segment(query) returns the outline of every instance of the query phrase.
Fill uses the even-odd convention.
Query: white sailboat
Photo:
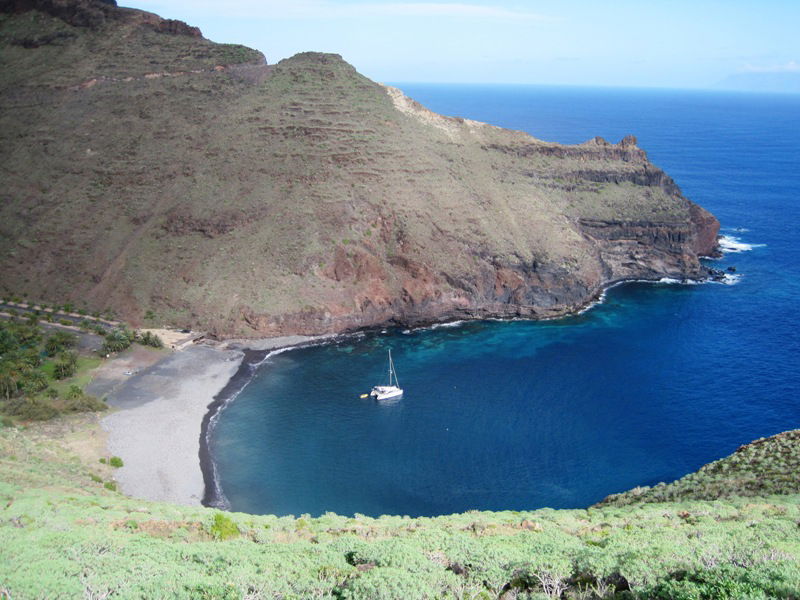
[[[389,376],[387,385],[378,385],[373,387],[369,395],[379,401],[386,400],[398,399],[402,398],[403,391],[399,386],[399,384],[391,355],[391,350],[389,350]]]

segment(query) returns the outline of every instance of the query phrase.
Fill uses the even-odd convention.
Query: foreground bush
[[[59,412],[50,402],[37,396],[31,397],[19,397],[6,401],[2,411],[9,415],[17,417],[23,420],[32,420],[36,421],[43,420],[48,420],[57,416]]]
[[[0,559],[0,588],[13,598],[309,598],[406,600],[431,599],[515,600],[557,598],[561,600],[597,599],[726,600],[797,599],[800,588],[800,495],[736,498],[719,501],[684,501],[570,510],[472,512],[431,518],[341,516],[329,513],[317,518],[261,516],[147,502],[118,495],[113,481],[103,481],[48,438],[40,442],[26,431],[2,427],[0,437]]]
[[[240,536],[240,531],[235,523],[227,516],[220,512],[214,513],[214,515],[210,530],[211,533],[214,538],[220,540],[227,540]]]
[[[64,401],[64,411],[73,413],[84,412],[93,412],[104,411],[108,409],[108,405],[102,401],[93,396],[81,393],[80,395],[69,397]]]
[[[796,562],[778,562],[749,568],[731,565],[725,565],[672,574],[670,578],[646,590],[646,597],[661,600],[732,600],[769,598],[794,600],[800,597],[800,590],[797,586]]]

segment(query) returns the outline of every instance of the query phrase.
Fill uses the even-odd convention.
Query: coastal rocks
[[[598,136],[582,144],[571,146],[545,142],[538,140],[528,140],[524,143],[507,145],[498,143],[487,144],[487,148],[509,154],[513,154],[519,157],[528,158],[539,155],[561,158],[574,158],[588,160],[619,160],[627,162],[641,162],[647,159],[645,151],[638,147],[636,138],[629,134],[617,144],[613,144]]]
[[[716,217],[697,204],[690,203],[690,216],[694,234],[691,245],[691,249],[696,255],[706,257],[711,257],[715,258],[721,256],[718,243],[720,224]]]
[[[727,275],[724,270],[709,268],[708,271],[707,278],[712,281],[719,282],[725,282],[727,279]],[[727,270],[730,271],[730,269]]]
[[[607,284],[623,280],[658,280],[666,276],[682,279],[717,278],[718,273],[700,265],[696,257],[675,240],[683,239],[680,231],[663,231],[663,225],[649,228],[640,226],[627,229],[630,239],[597,240],[599,259],[596,272],[578,275],[546,265],[529,265],[525,267],[484,263],[469,276],[435,273],[427,267],[405,257],[394,257],[391,263],[397,270],[393,272],[378,271],[358,280],[358,291],[352,297],[352,301],[280,315],[259,314],[251,308],[241,310],[243,318],[258,336],[297,334],[309,335],[344,332],[390,324],[401,326],[419,326],[445,321],[496,318],[552,318],[575,312],[596,299]],[[352,264],[339,252],[330,273],[337,281],[351,280],[356,276]]]
[[[581,228],[585,235],[594,241],[599,251],[605,279],[611,281],[630,279],[657,279],[664,276],[676,276],[682,278],[702,278],[705,269],[699,263],[697,254],[691,250],[698,235],[708,235],[704,231],[699,233],[692,223],[643,222],[592,220],[585,219],[580,222]]]

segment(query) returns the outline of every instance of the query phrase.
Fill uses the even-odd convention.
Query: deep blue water
[[[734,285],[627,284],[610,290],[604,303],[581,315],[550,322],[487,322],[406,333],[391,331],[326,346],[291,351],[269,358],[238,398],[223,413],[211,442],[225,493],[234,510],[275,514],[340,513],[430,515],[477,509],[530,509],[540,507],[585,507],[611,493],[679,477],[753,439],[800,426],[800,334],[798,330],[800,287],[800,97],[678,91],[505,86],[399,85],[406,93],[438,113],[467,117],[525,131],[546,140],[577,144],[598,134],[614,142],[633,132],[653,162],[671,174],[687,196],[718,215],[725,232],[753,248],[724,256],[718,266],[736,265],[741,279]],[[382,405],[358,397],[383,377],[387,348],[392,348],[405,398],[396,404]]]

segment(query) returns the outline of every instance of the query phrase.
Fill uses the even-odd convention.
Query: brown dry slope
[[[209,42],[187,25],[96,0],[0,0],[0,280],[4,290],[55,301],[87,302],[90,308],[110,307],[136,324],[148,309],[169,323],[206,328],[221,335],[260,335],[335,332],[371,325],[496,316],[553,317],[586,304],[608,283],[626,278],[697,277],[705,272],[697,257],[715,251],[718,223],[712,215],[683,197],[671,178],[651,164],[632,136],[615,145],[598,138],[577,146],[557,145],[482,123],[436,115],[395,90],[367,80],[335,54],[303,53],[269,67],[255,50]]]

